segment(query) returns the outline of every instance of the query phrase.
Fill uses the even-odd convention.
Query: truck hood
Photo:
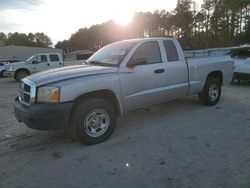
[[[20,62],[11,63],[7,63],[6,66],[7,70],[9,67],[14,67],[15,69],[21,67],[22,67],[27,64],[31,64],[31,62],[23,61],[18,61]]]
[[[84,65],[75,65],[71,66],[67,66],[65,67],[52,69],[34,74],[27,77],[26,78],[32,81],[33,81],[39,86],[59,81],[75,78],[89,76],[105,74],[114,73],[118,71],[118,67],[106,67],[102,66]]]

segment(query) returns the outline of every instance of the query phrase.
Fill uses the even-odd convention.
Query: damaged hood
[[[39,86],[59,81],[76,78],[81,77],[98,75],[111,73],[115,73],[118,71],[118,67],[107,67],[103,66],[85,65],[75,65],[71,66],[67,66],[65,67],[52,69],[45,71],[40,72],[26,77],[28,79],[35,82],[37,86]]]

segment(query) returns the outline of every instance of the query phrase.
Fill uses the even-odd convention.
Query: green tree
[[[192,1],[190,0],[178,0],[177,3],[177,5],[174,11],[174,15],[173,17],[174,23],[173,23],[176,29],[175,35],[179,38],[184,48],[191,49],[189,48],[193,45],[190,43],[192,36],[192,28],[194,20],[194,16],[192,11],[191,9],[192,5]]]
[[[0,32],[0,45],[5,45],[5,44],[7,40],[7,36],[2,32]]]
[[[28,46],[45,47],[51,47],[52,45],[52,43],[49,37],[43,33],[34,33],[36,34],[30,33],[27,35],[23,33],[20,33],[16,32],[14,33],[8,33],[7,37],[5,34],[1,33],[0,34],[0,43],[2,43],[6,45],[13,45]]]
[[[35,33],[34,36],[34,41],[36,46],[41,47],[51,47],[52,45],[51,39],[46,35],[42,32],[41,33],[37,32],[39,33]]]
[[[111,20],[104,23],[92,26],[88,28],[81,28],[76,32],[67,40],[57,43],[57,47],[61,47],[65,51],[70,51],[83,48],[96,50],[105,45],[118,40],[133,38],[149,37],[172,36],[178,37],[184,49],[196,49],[212,47],[221,47],[242,44],[250,42],[250,0],[204,0],[200,9],[198,9],[196,3],[192,0],[178,0],[175,8],[172,12],[167,12],[164,10],[157,10],[153,12],[139,12],[135,13],[132,22],[126,26],[120,26]]]
[[[55,46],[55,48],[58,48],[63,50],[63,52],[67,53],[71,51],[69,45],[69,41],[68,40],[64,40],[61,42],[59,41]]]

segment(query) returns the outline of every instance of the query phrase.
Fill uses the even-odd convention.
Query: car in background
[[[5,76],[6,70],[6,64],[18,62],[21,60],[16,60],[10,59],[12,60],[0,60],[0,77],[5,77],[6,75]]]
[[[0,77],[4,77],[5,67],[5,63],[0,62]]]
[[[241,79],[242,80],[250,80],[250,46],[242,46],[244,47],[239,47],[231,49],[227,54],[232,56],[231,57],[234,59],[234,74],[232,82],[234,79],[238,80],[239,83]]]
[[[6,76],[8,77],[12,77],[16,80],[19,81],[29,75],[35,73],[51,69],[72,65],[76,65],[84,63],[84,60],[79,60],[65,61],[63,60],[63,56],[59,53],[38,53],[40,54],[35,54],[24,61],[18,61],[20,62],[6,64]]]

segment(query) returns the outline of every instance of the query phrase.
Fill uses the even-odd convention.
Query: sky
[[[176,5],[176,0],[125,0],[121,1],[117,0],[0,0],[0,32],[8,33],[13,32],[28,33],[43,32],[50,37],[54,44],[65,39],[69,39],[69,37],[79,29],[84,27],[88,27],[94,24],[100,24],[111,19],[115,20],[119,24],[124,25],[132,19],[134,12],[143,11],[165,10],[170,11],[174,9]],[[199,6],[203,0],[196,0]]]

